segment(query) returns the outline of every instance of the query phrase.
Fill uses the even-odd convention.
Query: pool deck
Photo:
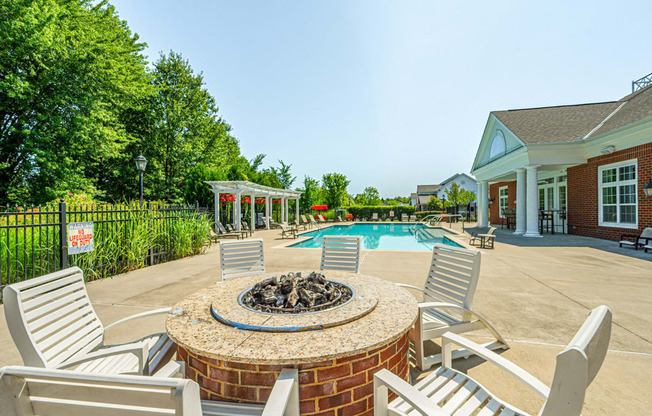
[[[475,296],[474,309],[489,319],[512,346],[501,354],[549,385],[552,380],[556,355],[569,342],[592,308],[604,303],[614,312],[610,350],[600,372],[588,391],[582,415],[652,415],[652,285],[652,254],[618,247],[616,242],[568,235],[549,235],[536,239],[513,236],[512,231],[497,229],[495,249],[482,249],[482,265],[480,281]],[[158,307],[172,306],[182,298],[219,280],[219,246],[215,245],[204,254],[150,267],[88,284],[88,290],[95,309],[105,324],[138,312]],[[370,250],[362,253],[361,273],[422,287],[431,259],[431,252]],[[501,398],[530,413],[536,414],[543,402],[540,398],[497,369],[475,357],[454,361],[454,367],[466,371]],[[267,272],[314,269],[319,267],[320,249],[292,248],[283,247],[297,240],[280,238],[280,230],[257,231],[254,236],[264,239]],[[107,342],[118,342],[163,329],[165,317],[145,318],[138,327],[125,325],[107,334]],[[0,366],[23,363],[11,339],[4,317],[4,310],[0,308]],[[452,236],[459,243],[468,244],[468,235]],[[454,224],[452,229],[461,232],[461,224]],[[418,378],[424,376],[413,369],[413,377]],[[472,338],[485,339],[482,332]]]

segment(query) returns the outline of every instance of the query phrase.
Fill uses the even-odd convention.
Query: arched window
[[[501,155],[505,153],[506,146],[504,137],[501,131],[497,129],[496,135],[495,135],[491,145],[490,150],[489,158],[492,159],[497,156]]]

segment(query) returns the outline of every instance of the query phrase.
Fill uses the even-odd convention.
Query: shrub
[[[370,219],[373,213],[378,213],[380,219],[390,218],[390,211],[394,211],[394,219],[400,220],[402,215],[403,214],[410,215],[414,215],[416,208],[412,206],[406,206],[400,205],[398,206],[351,206],[347,208],[348,212],[353,214],[355,220],[366,219]]]

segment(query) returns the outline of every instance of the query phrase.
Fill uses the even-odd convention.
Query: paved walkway
[[[550,386],[553,375],[556,355],[573,336],[591,309],[601,304],[607,304],[613,311],[613,323],[610,351],[601,370],[587,394],[583,415],[652,415],[652,375],[649,370],[652,366],[652,253],[635,252],[631,249],[618,249],[617,243],[588,238],[560,235],[534,239],[513,236],[510,231],[498,229],[495,249],[482,249],[482,270],[473,308],[488,318],[511,344],[511,348],[502,354]],[[201,255],[143,269],[87,284],[95,308],[105,324],[134,313],[156,307],[171,306],[183,297],[219,280],[219,247],[215,246]],[[432,253],[428,252],[364,251],[360,272],[396,282],[423,285]],[[474,357],[454,362],[456,368],[466,370],[500,397],[530,413],[537,414],[543,401],[515,381],[507,378],[503,380],[503,373]],[[280,240],[280,231],[258,231],[255,236],[264,238],[267,271],[278,271],[318,268],[320,249],[284,248],[291,240]],[[157,330],[164,330],[162,317],[145,318],[139,325],[114,330],[107,335],[108,342],[118,342]],[[22,362],[8,332],[3,309],[0,313],[0,366]],[[469,242],[467,237],[453,237],[462,243]],[[476,338],[483,339],[484,333],[477,333]],[[413,372],[417,379],[423,375]]]

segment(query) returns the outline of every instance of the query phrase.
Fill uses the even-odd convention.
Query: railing
[[[652,85],[652,73],[649,74],[637,80],[633,81],[632,82],[632,93],[644,88],[650,85]]]
[[[57,205],[5,208],[0,214],[0,300],[2,288],[6,285],[36,277],[75,265],[83,269],[88,280],[112,275],[178,258],[203,246],[204,241],[193,241],[194,236],[203,234],[194,230],[192,226],[201,228],[209,226],[197,206],[147,204],[143,206],[122,204],[118,205],[68,205],[63,202]],[[93,222],[94,250],[88,253],[68,254],[68,237],[67,225],[72,222]]]

